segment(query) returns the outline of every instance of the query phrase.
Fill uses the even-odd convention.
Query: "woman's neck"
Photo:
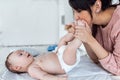
[[[94,19],[94,24],[106,26],[109,22],[111,19],[115,9],[115,7],[112,7],[104,11],[102,11],[96,15],[96,17]]]

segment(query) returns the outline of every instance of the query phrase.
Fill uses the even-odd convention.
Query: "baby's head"
[[[33,56],[31,55],[29,55],[31,54],[23,50],[18,50],[16,51],[11,52],[8,56],[7,56],[5,64],[9,71],[10,70],[12,72],[16,73],[20,73],[27,72],[27,70],[29,66],[34,60]]]

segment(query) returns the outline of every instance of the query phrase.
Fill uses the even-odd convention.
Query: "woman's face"
[[[92,19],[90,13],[86,10],[82,10],[79,12],[78,13],[75,9],[74,12],[74,16],[75,20],[83,20],[87,22],[90,27],[92,24]]]

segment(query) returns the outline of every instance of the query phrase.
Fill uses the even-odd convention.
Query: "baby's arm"
[[[67,80],[67,77],[60,77],[53,75],[49,74],[38,67],[32,67],[34,68],[30,68],[32,69],[27,72],[31,75],[31,77],[35,78],[39,80]]]
[[[68,45],[66,44],[74,39],[74,35],[71,33],[67,33],[66,35],[61,38],[58,44],[58,49],[63,45]]]

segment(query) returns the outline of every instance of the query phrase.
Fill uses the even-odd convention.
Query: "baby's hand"
[[[73,33],[74,35],[75,31],[75,22],[71,22],[73,23],[70,23],[66,25],[65,26],[65,31],[66,29],[69,33]]]
[[[75,26],[77,26],[84,27],[85,25],[84,21],[80,20],[76,21],[74,21],[74,22],[67,25],[65,25],[65,31],[66,29],[69,33],[73,33],[74,35],[75,31]]]
[[[66,25],[65,27],[65,31],[66,29],[69,33],[73,33],[74,35],[75,29],[72,25]]]
[[[71,27],[72,29],[72,25],[65,25],[65,30],[69,30]]]

